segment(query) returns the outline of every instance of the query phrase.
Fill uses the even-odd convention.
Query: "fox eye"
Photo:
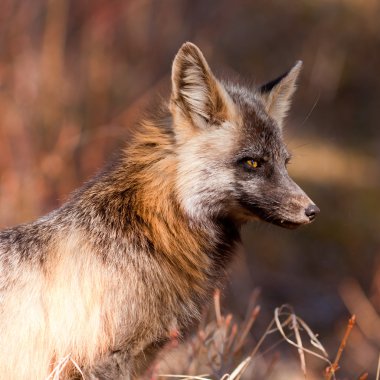
[[[250,168],[256,169],[259,165],[259,162],[257,160],[251,159],[247,159],[246,161],[245,159],[245,164]]]

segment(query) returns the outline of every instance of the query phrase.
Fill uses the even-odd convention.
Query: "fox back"
[[[133,136],[117,159],[80,189],[60,208],[32,223],[0,232],[0,378],[19,380],[45,379],[64,358],[67,362],[60,379],[72,379],[81,377],[77,365],[88,379],[130,379],[142,375],[157,353],[174,334],[185,337],[200,318],[202,309],[216,288],[222,284],[226,269],[240,240],[239,230],[242,224],[254,219],[258,219],[291,228],[310,223],[320,210],[288,176],[286,168],[290,155],[282,139],[282,127],[302,63],[297,63],[289,72],[260,88],[254,89],[216,79],[199,49],[190,42],[181,47],[173,62],[171,98],[154,115],[141,121]]]

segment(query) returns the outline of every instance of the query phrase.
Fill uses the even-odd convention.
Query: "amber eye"
[[[260,165],[259,164],[257,160],[249,159],[244,162],[251,168],[256,168]]]

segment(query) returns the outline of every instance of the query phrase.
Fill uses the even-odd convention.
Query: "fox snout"
[[[297,188],[297,192],[288,196],[287,202],[284,202],[284,207],[279,209],[280,218],[279,223],[276,217],[274,223],[287,228],[295,228],[301,225],[308,224],[312,222],[316,217],[320,211],[317,205],[313,203],[313,201],[294,183]]]
[[[286,228],[294,228],[311,223],[316,217],[320,211],[318,207],[307,195],[288,175],[286,171],[283,171],[276,176],[270,177],[255,184],[254,181],[244,182],[241,187],[240,200],[240,204],[244,209],[249,211],[251,217],[260,219],[273,224]]]
[[[276,225],[286,228],[293,229],[313,222],[320,211],[318,207],[298,185],[290,177],[285,169],[278,170],[276,175],[271,176],[265,180],[260,182],[260,185],[250,189],[250,191],[243,196],[245,208],[251,211],[252,216]]]
[[[283,227],[290,228],[295,228],[304,224],[308,224],[312,222],[320,211],[317,205],[316,205],[305,195],[306,200],[299,202],[290,202],[289,206],[285,205],[284,210],[285,218],[280,220],[279,225]]]

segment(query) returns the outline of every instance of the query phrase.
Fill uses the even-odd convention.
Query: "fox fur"
[[[143,374],[174,331],[184,338],[200,318],[202,308],[215,290],[223,281],[225,271],[240,240],[239,230],[242,224],[257,218],[287,227],[293,227],[309,223],[319,210],[306,195],[288,176],[285,166],[290,156],[282,139],[282,124],[289,106],[301,64],[297,63],[288,73],[258,89],[249,88],[216,79],[199,49],[189,42],[181,47],[173,62],[171,99],[154,116],[143,120],[117,160],[73,194],[62,207],[31,223],[0,232],[0,378],[11,380],[45,379],[61,359],[69,356],[81,369],[86,379],[132,379]],[[82,377],[74,365],[67,365],[60,379],[74,379]]]

